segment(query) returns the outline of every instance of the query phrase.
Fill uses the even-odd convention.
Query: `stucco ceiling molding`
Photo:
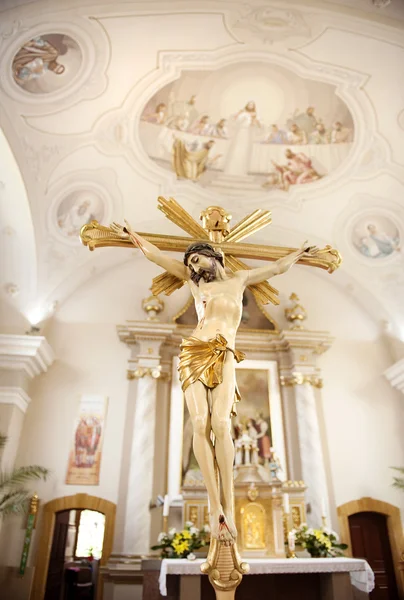
[[[82,100],[96,98],[104,92],[108,82],[106,73],[110,57],[110,44],[104,30],[96,20],[71,14],[64,14],[53,18],[53,14],[48,14],[45,22],[41,13],[37,12],[35,17],[28,18],[14,23],[13,35],[0,35],[0,86],[10,99],[26,106],[29,111],[30,115],[40,115],[62,110]],[[21,47],[34,37],[52,33],[63,34],[73,39],[78,45],[82,55],[80,68],[72,81],[59,89],[46,93],[33,93],[25,90],[17,84],[13,77],[12,68],[13,58]]]
[[[54,181],[47,191],[46,198],[49,208],[47,212],[46,223],[47,228],[52,237],[66,245],[75,246],[80,245],[79,240],[75,237],[71,239],[67,238],[63,233],[58,225],[58,209],[65,198],[75,192],[88,192],[93,193],[101,200],[103,215],[101,219],[103,223],[110,223],[113,214],[121,214],[123,209],[123,203],[122,196],[119,190],[116,173],[112,168],[104,168],[103,169],[85,170],[74,170]]]
[[[19,370],[24,371],[31,378],[42,373],[47,371],[48,367],[53,363],[55,357],[52,349],[45,337],[41,336],[20,335],[0,334],[0,368],[4,369]]]
[[[279,40],[284,40],[291,37],[298,38],[306,38],[311,36],[311,30],[302,13],[294,8],[274,3],[270,5],[263,3],[262,0],[258,2],[243,3],[237,11],[232,11],[226,14],[226,24],[228,28],[239,41],[250,42],[254,39],[264,43],[272,43]]]
[[[249,204],[259,199],[260,205],[299,207],[309,194],[310,199],[319,198],[343,185],[345,180],[354,176],[360,159],[371,146],[372,138],[368,133],[376,130],[376,122],[372,106],[362,88],[368,79],[367,74],[329,64],[317,63],[297,53],[286,56],[273,52],[231,46],[217,51],[207,52],[192,51],[184,52],[171,52],[161,51],[159,59],[159,68],[134,86],[126,101],[122,107],[105,115],[96,126],[95,134],[99,144],[106,153],[112,155],[118,152],[125,154],[135,170],[150,181],[159,183],[163,191],[173,194],[179,192],[190,194],[201,201],[212,201],[213,194],[218,202],[228,201],[229,197],[186,181],[177,182],[175,174],[158,166],[148,156],[139,136],[139,123],[142,110],[151,97],[166,85],[178,79],[185,70],[216,70],[226,66],[255,61],[280,66],[302,77],[336,86],[336,93],[346,104],[350,110],[355,124],[355,140],[349,156],[334,172],[326,177],[309,185],[295,186],[288,193],[277,190],[272,192],[253,194],[248,197]],[[241,206],[245,203],[245,199],[234,197],[231,202]],[[119,129],[121,140],[116,140],[116,133]]]

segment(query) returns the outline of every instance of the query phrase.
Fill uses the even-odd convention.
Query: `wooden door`
[[[352,549],[352,553],[355,558],[363,558],[367,560],[375,575],[375,589],[370,595],[371,600],[398,600],[398,593],[390,544],[387,526],[386,516],[382,514],[373,512],[362,512],[350,516],[349,521]]]
[[[70,510],[56,512],[55,526],[54,529],[47,577],[46,588],[44,600],[60,600],[61,591],[62,587],[65,558],[66,545],[69,526],[69,518]]]

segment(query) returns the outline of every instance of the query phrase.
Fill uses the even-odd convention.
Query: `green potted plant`
[[[29,481],[40,479],[45,480],[49,474],[49,470],[43,467],[36,465],[30,465],[32,466],[14,468],[13,470],[0,473],[0,518],[4,517],[10,514],[25,512],[27,505],[27,498],[31,495],[31,491],[27,490],[23,485]],[[0,433],[0,450],[3,449],[7,441],[7,437]]]

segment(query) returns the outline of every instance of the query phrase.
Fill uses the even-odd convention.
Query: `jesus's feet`
[[[221,506],[218,510],[211,513],[210,518],[211,536],[219,540],[219,541],[231,544],[234,543],[237,536],[237,531],[233,519],[226,517]]]

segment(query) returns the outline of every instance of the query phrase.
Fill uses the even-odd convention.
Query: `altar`
[[[243,580],[236,593],[236,600],[247,600],[267,596],[274,600],[293,600],[297,598],[301,600],[365,600],[374,587],[374,575],[366,561],[352,558],[311,559],[307,558],[287,559],[258,559],[249,559],[250,572]],[[200,569],[203,559],[191,561],[184,559],[166,559],[162,561],[152,560],[143,560],[142,567],[145,577],[143,592],[143,600],[160,600],[165,597],[169,600],[214,600],[214,592],[206,576],[201,576]],[[158,578],[158,588],[156,584]]]

